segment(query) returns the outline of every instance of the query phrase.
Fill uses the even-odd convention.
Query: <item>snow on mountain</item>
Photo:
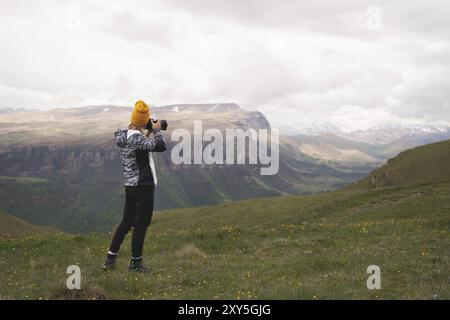
[[[318,123],[313,123],[303,124],[301,127],[297,126],[294,127],[284,126],[281,121],[272,121],[273,127],[278,127],[283,134],[290,135],[300,135],[317,136],[325,134],[332,134],[352,141],[366,143],[374,145],[381,145],[394,143],[404,140],[416,142],[417,145],[450,139],[450,124],[412,124],[390,123],[381,123],[364,130],[358,130],[348,131],[338,127],[338,126],[326,121]]]
[[[282,134],[291,135],[300,135],[298,134],[307,135],[318,135],[330,133],[336,134],[343,133],[337,126],[333,124],[328,122],[318,123],[310,123],[300,126],[286,126],[282,119],[278,120],[273,118],[270,122],[273,128],[279,128]]]
[[[413,140],[420,144],[425,143],[429,143],[443,140],[450,139],[450,126],[441,125],[437,126],[429,125],[413,125],[391,124],[382,124],[373,127],[367,130],[360,130],[347,133],[341,133],[338,135],[355,141],[377,145],[393,143],[402,140]]]

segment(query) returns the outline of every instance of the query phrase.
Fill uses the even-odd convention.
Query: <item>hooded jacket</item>
[[[149,186],[153,185],[156,186],[157,180],[155,168],[152,156],[152,152],[164,152],[166,149],[166,144],[161,134],[160,130],[154,130],[153,133],[154,137],[152,138],[147,137],[141,132],[137,130],[127,130],[117,129],[115,132],[115,143],[120,149],[120,153],[124,176],[125,186],[134,186],[145,185]]]

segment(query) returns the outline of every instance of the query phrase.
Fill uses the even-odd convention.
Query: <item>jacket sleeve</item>
[[[161,134],[160,130],[153,130],[153,138],[147,137],[141,134],[137,134],[130,137],[128,144],[134,147],[138,150],[147,150],[151,152],[162,152],[166,151],[166,144]]]

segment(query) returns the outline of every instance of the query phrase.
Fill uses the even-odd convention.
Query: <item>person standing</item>
[[[114,269],[120,247],[126,235],[133,228],[131,245],[132,249],[132,255],[129,267],[129,271],[148,272],[151,270],[143,264],[143,254],[144,241],[148,227],[151,223],[154,205],[154,194],[157,181],[155,168],[151,152],[165,152],[166,144],[160,131],[161,127],[159,121],[153,121],[151,125],[153,137],[149,137],[148,124],[151,120],[149,106],[143,101],[137,101],[131,115],[131,119],[128,129],[116,129],[115,134],[115,143],[119,148],[125,183],[125,202],[123,210],[123,218],[114,233],[103,269],[104,271]]]

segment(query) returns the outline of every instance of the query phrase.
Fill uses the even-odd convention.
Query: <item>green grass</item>
[[[347,190],[314,196],[255,199],[216,206],[175,210],[157,214],[147,236],[145,248],[145,262],[155,270],[150,276],[126,272],[130,249],[129,236],[124,244],[118,262],[117,270],[105,273],[100,270],[111,236],[104,234],[93,234],[86,236],[60,234],[44,238],[36,237],[18,240],[0,240],[0,298],[9,299],[89,298],[126,299],[386,299],[430,299],[437,296],[442,299],[450,299],[450,233],[450,184],[404,188],[382,188],[374,190]],[[75,295],[64,290],[67,265],[78,264],[81,268],[83,290]],[[382,290],[368,290],[366,286],[366,268],[373,264],[380,266],[382,275]]]

